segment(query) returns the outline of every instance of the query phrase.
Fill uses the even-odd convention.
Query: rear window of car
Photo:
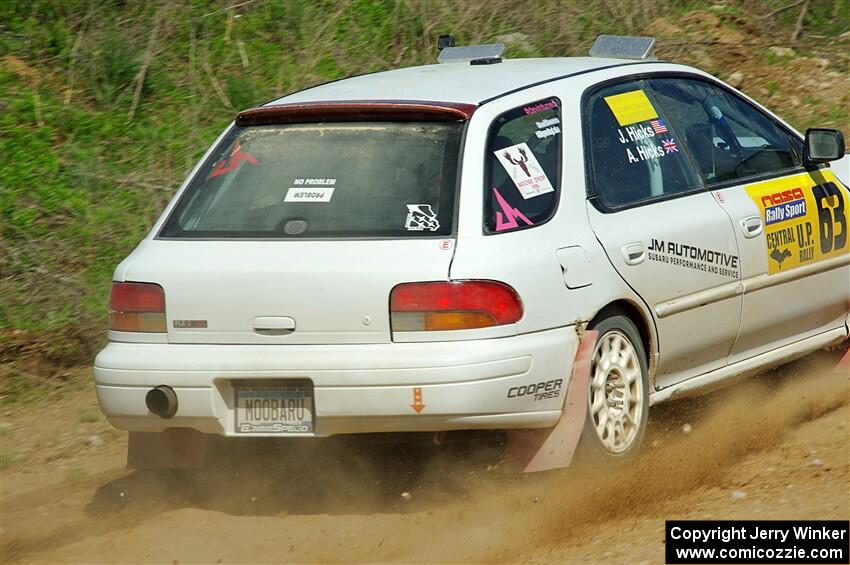
[[[329,123],[234,127],[218,146],[214,154],[191,181],[158,236],[170,238],[341,238],[445,236],[452,233],[463,122],[335,122]]]

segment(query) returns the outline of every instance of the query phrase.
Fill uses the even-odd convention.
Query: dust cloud
[[[6,561],[270,562],[327,563],[358,562],[461,563],[538,561],[599,536],[611,541],[622,537],[622,524],[655,521],[669,514],[671,501],[687,501],[689,492],[719,484],[741,469],[745,458],[771,450],[807,422],[827,416],[848,403],[848,375],[832,370],[840,354],[823,352],[713,394],[653,407],[642,456],[634,464],[613,473],[585,467],[522,476],[501,463],[505,436],[499,432],[449,434],[444,445],[434,446],[429,435],[348,436],[314,440],[216,440],[210,444],[211,467],[191,472],[114,471],[112,477],[79,487],[85,510],[78,516],[55,508],[25,535],[4,540]],[[847,426],[842,428],[843,456],[846,465]],[[658,551],[660,541],[651,539],[649,551]],[[26,515],[14,502],[7,510]],[[552,559],[572,561],[572,552]]]

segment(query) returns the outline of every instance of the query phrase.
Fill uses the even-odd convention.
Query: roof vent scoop
[[[439,52],[448,47],[456,47],[456,37],[452,34],[445,34],[438,37],[437,47]]]
[[[654,37],[638,37],[622,36],[600,35],[595,41],[589,52],[590,56],[597,57],[642,60],[657,60],[655,53],[655,45],[656,41]]]
[[[492,44],[461,46],[459,47],[455,46],[455,39],[453,35],[441,35],[438,40],[438,45],[439,53],[437,61],[441,64],[448,63],[468,63],[472,65],[482,65],[498,63],[502,62],[502,56],[505,50],[505,45],[501,43]]]

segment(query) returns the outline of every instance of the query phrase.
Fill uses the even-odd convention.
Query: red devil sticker
[[[253,165],[258,165],[258,160],[246,152],[242,151],[241,142],[237,141],[231,154],[229,159],[223,159],[216,164],[212,172],[207,179],[208,180],[217,176],[225,174],[237,169],[240,162],[245,161]]]

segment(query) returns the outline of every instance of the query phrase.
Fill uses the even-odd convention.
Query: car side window
[[[653,93],[673,124],[684,137],[686,147],[696,162],[707,184],[712,184],[767,174],[802,166],[802,142],[753,105],[729,91],[703,80],[676,78],[658,78],[647,81]]]
[[[599,89],[588,96],[585,109],[586,153],[589,157],[589,165],[591,190],[604,208],[614,209],[635,205],[642,202],[669,197],[699,189],[701,185],[681,147],[680,139],[668,125],[646,92],[642,81],[628,81]]]
[[[532,227],[548,221],[555,212],[560,191],[561,161],[561,119],[560,104],[557,99],[551,98],[529,104],[504,113],[494,120],[488,137],[485,162],[486,172],[485,177],[484,221],[485,233],[498,233]]]

